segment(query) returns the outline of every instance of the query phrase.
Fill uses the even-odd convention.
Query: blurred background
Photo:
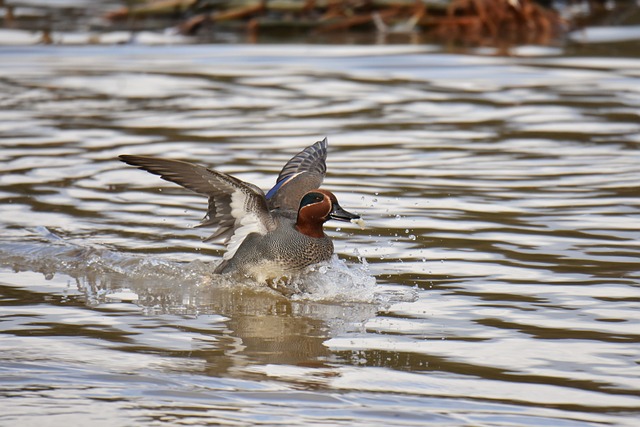
[[[526,44],[557,45],[594,39],[628,41],[618,48],[633,52],[640,19],[637,1],[627,0],[377,0],[134,0],[127,1],[36,0],[1,0],[0,5],[1,31],[0,44],[103,44],[126,43],[317,43],[344,44],[440,44],[450,51],[485,46],[506,49],[510,46]]]
[[[295,426],[637,426],[640,415],[640,221],[640,13],[637,1],[418,0],[213,0],[99,1],[77,0],[0,0],[0,426],[174,426],[178,425]],[[204,198],[117,161],[125,153],[182,159],[211,167],[268,189],[289,157],[325,136],[330,140],[325,187],[336,194],[344,208],[364,216],[365,230],[348,223],[326,223],[337,257],[307,272],[296,293],[287,298],[253,283],[234,282],[211,273],[224,251],[222,244],[201,242],[214,230],[194,228],[207,210]]]

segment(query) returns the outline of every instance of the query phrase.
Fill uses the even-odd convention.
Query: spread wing
[[[306,192],[316,189],[320,187],[326,174],[326,162],[328,141],[326,137],[322,140],[317,142],[298,153],[285,164],[278,177],[276,184],[266,195],[270,209],[277,209],[297,211],[302,197]]]
[[[263,191],[255,186],[229,175],[197,165],[183,161],[141,156],[123,155],[118,157],[126,163],[160,176],[164,180],[170,181],[209,198],[207,213],[198,227],[207,226],[218,226],[217,230],[204,241],[220,240],[227,246],[228,250],[224,256],[225,260],[231,259],[246,236],[255,232],[263,235],[275,229],[276,223],[269,211]]]

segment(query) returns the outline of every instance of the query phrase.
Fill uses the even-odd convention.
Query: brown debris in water
[[[448,7],[446,16],[439,18],[433,30],[436,35],[443,39],[456,40],[478,45],[489,44],[497,44],[501,42],[547,44],[559,35],[563,24],[558,14],[554,11],[545,8],[530,0],[453,0]]]
[[[143,0],[132,7],[119,9],[106,15],[111,21],[156,17],[181,16],[177,26],[182,34],[193,35],[203,30],[204,26],[228,25],[253,35],[263,32],[276,31],[304,31],[317,34],[354,31],[371,31],[387,34],[411,34],[420,33],[438,40],[477,45],[509,43],[528,43],[547,44],[562,33],[565,27],[558,13],[544,7],[532,0],[452,0],[447,4],[417,0],[237,0],[224,2],[200,0]]]

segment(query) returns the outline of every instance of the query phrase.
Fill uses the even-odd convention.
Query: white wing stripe
[[[224,261],[232,258],[246,237],[250,234],[255,232],[264,235],[268,231],[258,215],[250,211],[245,207],[248,200],[247,194],[238,190],[231,195],[231,215],[236,218],[235,225],[235,230],[228,243],[226,252],[223,256]]]

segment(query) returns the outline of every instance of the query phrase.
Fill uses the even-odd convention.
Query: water
[[[0,49],[0,287],[0,425],[123,425],[252,425],[634,426],[640,411],[640,314],[639,306],[640,60],[634,56],[606,58],[582,52],[570,56],[557,49],[519,48],[515,57],[445,54],[432,47],[390,46],[136,46],[29,47]],[[311,272],[306,290],[287,299],[251,284],[226,283],[210,273],[222,254],[222,247],[200,242],[212,231],[193,228],[204,215],[205,199],[115,160],[122,153],[154,155],[200,162],[269,189],[282,165],[293,153],[327,135],[330,142],[326,187],[337,194],[342,206],[365,217],[366,230],[345,223],[327,224],[339,257]]]

